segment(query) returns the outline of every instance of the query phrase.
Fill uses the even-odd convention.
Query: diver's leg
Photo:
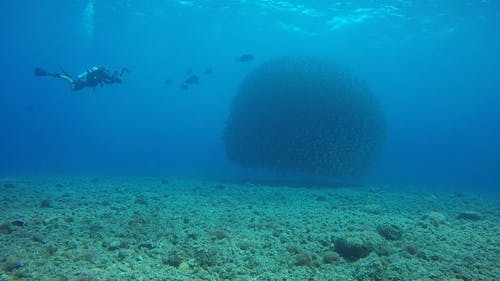
[[[68,83],[71,89],[75,90],[75,83],[74,79],[70,76],[65,74],[57,74],[56,78],[57,77],[62,78],[64,80]]]
[[[73,83],[74,82],[72,78],[68,75],[62,74],[58,74],[57,77],[61,78],[69,83]]]

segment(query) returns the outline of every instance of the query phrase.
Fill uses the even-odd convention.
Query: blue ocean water
[[[500,79],[500,2],[487,0],[361,1],[174,1],[123,0],[49,1],[22,0],[0,2],[0,86],[0,173],[7,175],[22,174],[99,174],[206,176],[222,178],[251,177],[257,172],[239,168],[228,162],[221,137],[232,100],[246,74],[261,63],[270,59],[304,54],[329,57],[350,68],[367,83],[378,98],[387,120],[387,139],[379,160],[365,180],[369,182],[387,184],[424,184],[495,190],[500,183]],[[33,69],[37,67],[77,74],[95,65],[104,65],[112,69],[127,67],[131,71],[123,77],[125,83],[72,92],[62,80],[33,76]],[[189,70],[199,75],[200,83],[183,92],[179,87]],[[255,61],[240,63],[235,59],[246,53],[254,55]],[[212,68],[213,74],[203,74],[207,68]]]

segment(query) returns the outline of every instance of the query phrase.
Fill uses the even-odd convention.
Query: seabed
[[[320,280],[495,280],[500,276],[500,209],[498,196],[426,190],[417,187],[355,186],[330,188],[270,186],[256,184],[167,178],[133,178],[129,179],[70,177],[62,178],[18,177],[0,179],[0,280],[177,280],[295,280],[299,281]]]

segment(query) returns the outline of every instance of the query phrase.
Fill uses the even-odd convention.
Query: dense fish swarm
[[[261,167],[287,171],[339,176],[362,174],[374,161],[385,139],[385,124],[383,114],[375,98],[365,85],[345,69],[336,65],[332,60],[313,58],[285,58],[267,62],[253,70],[243,81],[237,95],[234,99],[224,133],[224,138],[227,154],[231,161],[246,167]]]

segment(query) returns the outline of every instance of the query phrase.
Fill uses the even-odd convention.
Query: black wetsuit
[[[77,91],[87,87],[94,88],[99,85],[103,86],[105,84],[122,83],[121,77],[124,73],[128,73],[130,71],[126,68],[123,68],[119,71],[114,71],[112,75],[106,68],[101,66],[102,67],[93,67],[74,78],[70,75],[64,72],[62,73],[53,73],[45,71],[43,68],[35,68],[34,73],[37,76],[50,76],[54,77],[61,78],[68,82],[70,86],[73,91]]]
[[[103,67],[98,67],[96,68],[91,68],[85,73],[79,76],[78,79],[74,80],[73,86],[73,90],[79,90],[83,88],[88,87],[94,88],[99,85],[103,86],[105,84],[122,83],[122,79],[120,78],[123,74],[129,70],[123,67],[120,72],[116,71],[111,75],[107,69]]]

